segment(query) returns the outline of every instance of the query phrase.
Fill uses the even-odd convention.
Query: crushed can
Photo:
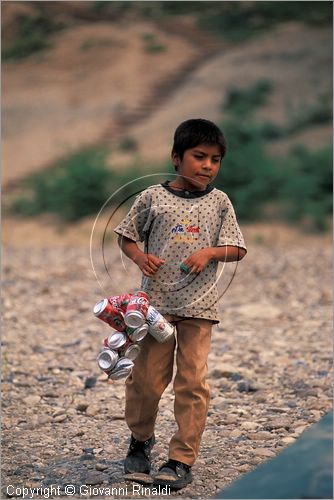
[[[148,311],[149,303],[149,297],[145,292],[141,291],[136,291],[132,296],[127,306],[125,315],[124,320],[126,326],[133,328],[137,328],[142,326],[145,322],[146,316]]]
[[[119,356],[117,352],[113,350],[106,348],[104,348],[99,354],[97,358],[97,362],[100,369],[106,372],[108,372],[112,370],[115,366],[118,360],[119,360]]]
[[[108,373],[108,379],[113,380],[117,380],[122,378],[126,378],[131,372],[134,365],[133,361],[127,358],[122,358],[120,359],[119,359],[113,370]]]

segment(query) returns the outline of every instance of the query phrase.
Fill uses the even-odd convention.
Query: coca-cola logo
[[[136,304],[145,305],[147,304],[147,300],[145,298],[141,297],[136,297],[138,298],[135,298],[131,300],[131,304]]]

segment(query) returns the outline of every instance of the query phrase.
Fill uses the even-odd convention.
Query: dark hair
[[[182,161],[185,150],[195,147],[200,144],[209,144],[211,145],[216,144],[220,146],[221,154],[223,158],[227,147],[226,140],[223,133],[216,124],[206,119],[190,119],[181,123],[175,130],[173,147],[172,149],[172,153],[176,153]]]

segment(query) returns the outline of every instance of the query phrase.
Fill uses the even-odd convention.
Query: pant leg
[[[135,361],[131,375],[126,379],[126,392],[125,415],[126,422],[134,437],[143,442],[153,435],[158,409],[158,404],[163,393],[172,378],[173,374],[174,353],[176,342],[175,337],[164,343],[159,343],[149,334],[140,342],[141,350]]]
[[[206,381],[207,371],[207,361],[211,340],[212,321],[207,320],[190,318],[177,324],[177,370],[174,382],[175,400],[174,407],[175,419],[178,426],[178,430],[171,440],[169,450],[169,458],[183,462],[191,466],[198,456],[201,437],[205,427],[210,397],[209,385]]]

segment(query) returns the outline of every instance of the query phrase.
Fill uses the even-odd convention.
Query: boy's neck
[[[207,186],[203,187],[202,189],[198,188],[194,188],[194,186],[189,185],[189,184],[186,179],[185,180],[182,176],[178,176],[175,180],[169,182],[169,186],[173,189],[179,190],[192,192],[205,191],[207,188]]]

